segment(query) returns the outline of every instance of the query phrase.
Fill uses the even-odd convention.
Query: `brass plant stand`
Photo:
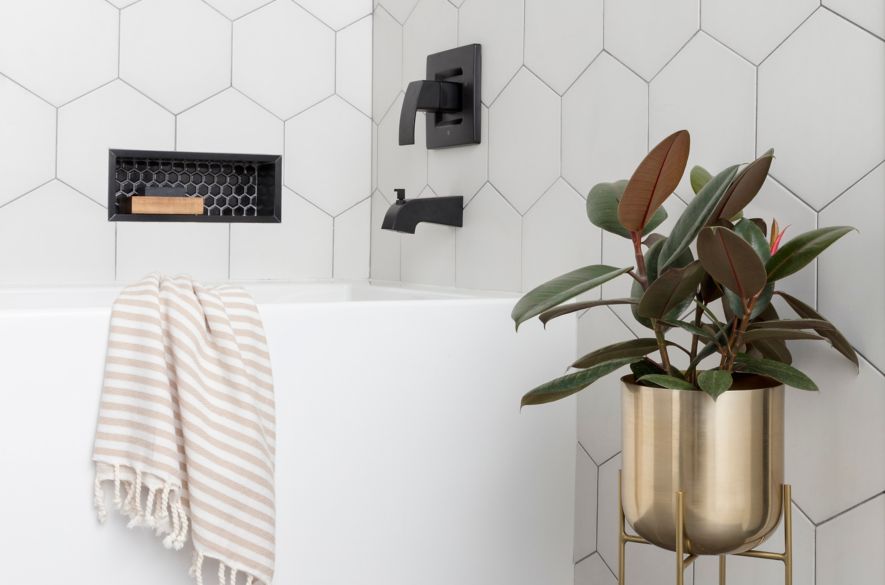
[[[793,560],[792,555],[792,523],[791,486],[783,483],[783,512],[785,549],[783,553],[777,553],[752,549],[736,555],[783,562],[785,567],[784,585],[792,585]],[[676,503],[676,585],[684,585],[684,571],[699,557],[687,550],[687,540],[684,533],[684,493],[680,491],[675,493]],[[626,533],[625,520],[621,491],[621,477],[619,472],[618,498],[619,502],[619,538],[618,585],[625,585],[625,555],[627,543],[652,544],[644,538]],[[726,585],[726,554],[719,555],[719,585]]]

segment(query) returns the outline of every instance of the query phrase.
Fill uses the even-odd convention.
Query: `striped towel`
[[[180,549],[191,539],[194,550],[193,577],[201,585],[204,558],[218,559],[220,584],[228,574],[233,585],[241,572],[247,585],[271,584],[274,570],[274,478],[275,432],[274,398],[270,362],[261,320],[255,304],[247,292],[232,286],[206,287],[186,277],[169,278],[153,274],[124,289],[113,305],[103,387],[94,446],[95,478],[95,504],[101,522],[107,517],[104,486],[112,487],[114,506],[129,518],[129,527],[145,526],[157,530],[167,548]]]

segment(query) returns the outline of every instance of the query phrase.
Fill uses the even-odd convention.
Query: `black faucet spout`
[[[462,106],[462,84],[454,82],[427,80],[412,81],[407,87],[401,110],[399,130],[399,145],[414,145],[415,128],[417,112],[421,111],[437,113],[460,111]]]
[[[416,199],[405,199],[401,197],[387,210],[381,228],[414,235],[417,224],[422,222],[459,227],[463,226],[463,196],[451,196],[449,197],[431,197]]]

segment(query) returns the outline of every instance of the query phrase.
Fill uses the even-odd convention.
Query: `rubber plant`
[[[793,366],[787,340],[825,340],[857,366],[857,356],[848,341],[830,322],[804,302],[778,289],[778,282],[808,266],[823,251],[854,228],[845,226],[825,227],[798,234],[782,243],[783,233],[773,221],[770,233],[764,219],[743,217],[743,211],[760,190],[774,158],[771,150],[748,164],[729,166],[715,175],[696,165],[689,174],[694,196],[667,236],[653,232],[667,217],[662,205],[682,180],[690,149],[690,133],[681,129],[657,144],[635,170],[629,181],[596,184],[587,196],[587,213],[591,223],[626,240],[634,256],[634,266],[591,265],[557,277],[524,294],[511,313],[516,326],[537,316],[544,325],[554,318],[607,305],[630,305],[635,320],[649,330],[649,335],[601,347],[572,363],[575,371],[534,388],[522,398],[522,405],[544,404],[573,394],[627,365],[638,383],[669,389],[706,392],[714,399],[731,388],[736,376],[754,374],[803,390],[817,390],[813,380]],[[573,302],[575,298],[615,278],[633,278],[631,297]],[[782,318],[770,301],[778,294],[797,317]],[[684,330],[691,341],[682,345],[673,340],[675,330]],[[679,368],[670,355],[681,354]]]

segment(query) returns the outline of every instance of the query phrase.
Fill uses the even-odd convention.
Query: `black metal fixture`
[[[382,229],[391,230],[404,233],[414,234],[416,225],[422,222],[461,227],[463,223],[463,196],[434,197],[411,199],[405,199],[405,189],[395,189],[397,200],[387,211],[382,223]]]
[[[481,143],[481,48],[480,44],[471,44],[427,56],[426,80],[410,81],[402,105],[399,130],[399,145],[414,145],[415,123],[418,110],[426,112],[426,148],[431,149]]]

